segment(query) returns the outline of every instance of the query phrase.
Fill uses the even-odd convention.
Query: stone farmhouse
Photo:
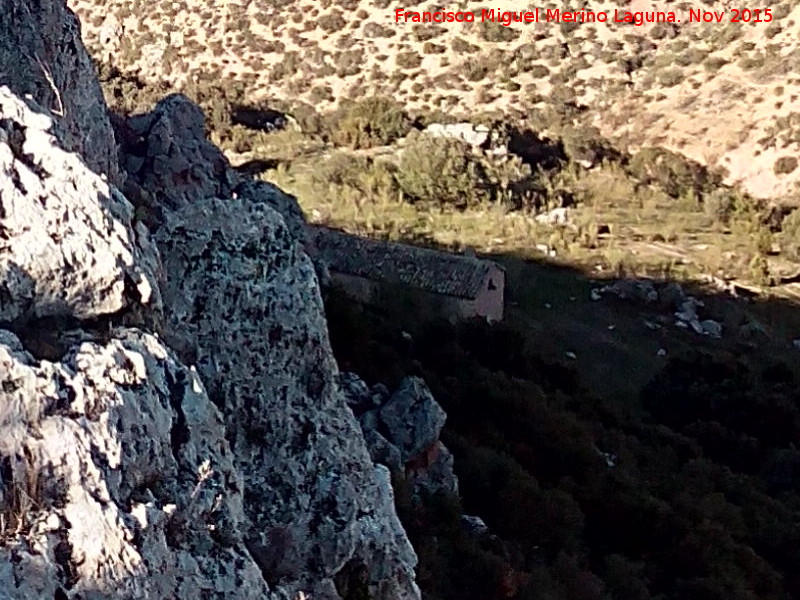
[[[308,225],[307,252],[326,267],[332,284],[340,286],[353,298],[367,304],[382,304],[405,292],[411,293],[438,314],[453,321],[475,317],[482,317],[493,323],[503,319],[505,270],[495,262],[470,256],[452,254],[405,244],[368,239],[325,227]]]

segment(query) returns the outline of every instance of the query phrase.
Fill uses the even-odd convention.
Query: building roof
[[[501,268],[495,262],[423,248],[416,246],[364,238],[321,226],[309,226],[308,240],[310,253],[325,263],[331,271],[358,276],[381,282],[403,284],[430,292],[467,299],[476,298],[491,270]]]

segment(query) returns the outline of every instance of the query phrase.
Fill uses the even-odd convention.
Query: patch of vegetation
[[[488,20],[479,22],[479,35],[484,41],[491,42],[511,42],[516,40],[522,33],[518,30],[504,25],[501,23]]]
[[[355,149],[389,144],[406,134],[411,128],[410,119],[400,104],[387,97],[372,97],[345,105],[330,117],[329,122],[330,138],[335,144]]]
[[[785,156],[778,158],[774,164],[773,170],[776,175],[784,175],[794,172],[798,165],[798,159],[793,156]]]
[[[320,16],[316,21],[318,26],[329,35],[342,30],[346,27],[347,23],[341,11],[337,10],[335,10]]]
[[[800,561],[796,476],[800,470],[800,455],[793,444],[800,432],[796,373],[786,364],[765,358],[757,363],[721,353],[682,351],[668,359],[639,394],[619,404],[586,390],[574,368],[550,361],[517,325],[420,323],[415,315],[367,310],[332,292],[325,303],[336,361],[373,382],[396,383],[409,372],[423,377],[449,416],[442,439],[453,452],[462,500],[440,497],[413,502],[396,473],[398,510],[420,558],[418,575],[425,597],[433,600],[500,599],[603,600],[610,598],[663,599],[782,600],[800,595],[796,566]],[[492,535],[468,534],[458,521],[461,513],[481,516]],[[397,332],[410,321],[413,344],[404,343]]]
[[[489,181],[484,166],[470,155],[469,149],[462,142],[448,138],[419,135],[408,143],[402,153],[397,174],[398,182],[408,200],[449,205],[461,208],[481,203],[489,198]]]
[[[457,37],[452,40],[451,45],[452,49],[457,53],[474,53],[481,49],[477,46],[468,42],[462,38]]]
[[[407,50],[397,54],[395,61],[398,67],[402,69],[414,69],[420,66],[422,61],[421,55],[417,52],[413,50]]]
[[[788,257],[794,260],[800,260],[800,209],[795,209],[787,216],[784,219],[781,226],[781,243],[782,251]]]
[[[719,185],[719,176],[711,173],[703,166],[682,156],[662,148],[643,148],[631,158],[628,168],[630,173],[643,184],[656,184],[670,196],[675,199],[687,194],[697,197]]]

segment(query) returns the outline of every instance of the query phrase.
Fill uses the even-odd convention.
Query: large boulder
[[[196,372],[182,365],[156,337],[135,330],[118,329],[106,343],[87,339],[74,345],[60,363],[35,360],[11,332],[0,330],[0,369],[4,379],[0,391],[0,454],[2,461],[0,488],[0,590],[19,600],[78,597],[88,600],[112,598],[134,599],[219,597],[283,599],[271,594],[242,539],[244,483],[235,469],[221,414],[209,400]]]
[[[355,373],[340,373],[338,382],[345,395],[348,405],[357,417],[373,462],[383,465],[405,478],[415,498],[436,493],[458,494],[458,481],[454,471],[454,458],[439,437],[446,418],[446,414],[421,378],[415,377],[406,377],[394,393],[390,394],[385,386],[378,384],[371,389]]]
[[[279,214],[266,203],[241,198],[224,200],[214,198],[198,200],[171,214],[157,234],[166,272],[165,303],[169,306],[168,335],[191,344],[198,370],[213,399],[226,416],[229,438],[245,481],[245,510],[250,522],[246,541],[270,584],[305,586],[315,598],[338,598],[333,581],[354,564],[364,564],[370,597],[399,599],[419,597],[412,572],[417,559],[387,498],[393,496],[386,477],[373,467],[358,426],[335,382],[337,371],[328,340],[321,299],[311,263]]]
[[[300,238],[301,214],[294,201],[273,186],[250,184],[232,171],[221,152],[204,138],[203,113],[184,96],[169,96],[150,114],[119,121],[123,149],[117,155],[97,83],[91,74],[74,19],[60,0],[49,3],[0,0],[0,76],[12,86],[0,90],[0,550],[0,594],[20,600],[59,598],[109,599],[225,597],[282,600],[369,597],[375,600],[419,600],[414,575],[417,558],[396,515],[388,468],[372,464],[361,430],[339,387],[317,280]],[[137,197],[127,199],[114,187],[116,162],[121,157],[130,176],[124,188]],[[51,332],[59,339],[57,349],[32,339]],[[152,244],[142,217],[157,228]]]
[[[424,381],[417,377],[407,377],[401,383],[389,400],[380,410],[380,419],[388,433],[387,437],[399,448],[403,461],[406,462],[418,456],[436,443],[446,420],[446,413],[435,400]]]
[[[159,257],[146,229],[134,223],[133,207],[119,191],[85,165],[79,155],[62,150],[63,141],[54,134],[53,120],[31,101],[27,105],[6,87],[0,87],[0,251],[0,324],[19,325],[44,317],[87,319],[113,314],[133,305],[145,305],[156,311],[160,305],[158,286]]]
[[[175,210],[202,198],[216,197],[229,198],[239,180],[222,151],[205,138],[205,116],[199,107],[182,94],[172,94],[158,102],[153,111],[132,117],[122,122],[115,122],[121,147],[121,162],[128,176],[132,181],[128,185],[136,185],[154,197],[162,209]]]
[[[89,168],[97,173],[106,175],[111,183],[119,185],[122,177],[118,167],[115,138],[107,114],[107,108],[91,60],[82,44],[79,21],[62,0],[41,1],[19,0],[0,0],[0,85],[6,85],[19,97],[27,97],[54,114],[54,128],[65,150],[80,153]]]

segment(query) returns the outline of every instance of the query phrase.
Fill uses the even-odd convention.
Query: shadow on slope
[[[443,439],[455,454],[462,498],[436,498],[419,507],[398,491],[399,510],[420,557],[419,580],[427,597],[438,599],[549,598],[580,599],[782,599],[800,596],[800,496],[797,491],[800,480],[800,398],[797,391],[798,354],[789,341],[800,334],[800,310],[777,299],[749,302],[685,285],[686,292],[704,302],[707,315],[723,323],[723,336],[718,340],[674,327],[672,313],[657,305],[605,297],[593,301],[590,292],[601,284],[579,271],[517,256],[493,256],[507,268],[507,318],[502,324],[425,322],[399,305],[385,310],[356,305],[332,290],[326,300],[332,344],[341,368],[358,372],[370,383],[381,381],[393,385],[408,372],[423,376],[449,416]],[[459,523],[460,512],[480,515],[492,534],[468,534]],[[757,321],[764,327],[761,337],[745,337],[742,327]]]

